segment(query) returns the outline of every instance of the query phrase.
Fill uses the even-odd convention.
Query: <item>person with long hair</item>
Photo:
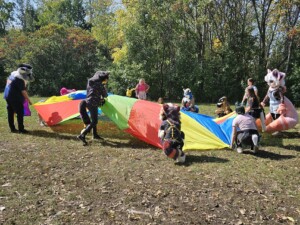
[[[248,94],[247,102],[247,106],[245,111],[249,113],[249,114],[255,118],[260,118],[260,115],[261,109],[259,100],[255,92],[254,88],[250,87],[252,88],[247,88],[247,96]]]
[[[244,95],[241,103],[244,104],[244,100],[245,102],[248,98],[249,97],[248,93],[248,89],[251,88],[253,89],[256,96],[258,97],[258,90],[256,86],[254,84],[254,80],[253,78],[249,78],[247,81],[248,86],[246,87]]]

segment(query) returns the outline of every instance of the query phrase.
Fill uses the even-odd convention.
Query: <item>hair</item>
[[[161,97],[159,97],[157,102],[160,104],[163,104],[164,102],[163,98]]]
[[[101,81],[103,81],[109,79],[109,77],[110,73],[107,71],[98,71],[93,75],[95,76]]]
[[[252,78],[250,78],[247,80],[253,84],[254,83],[254,79]]]
[[[236,113],[240,115],[244,115],[245,114],[245,110],[244,106],[238,106],[238,108],[237,106],[235,110],[236,112]]]
[[[259,100],[256,94],[255,93],[254,88],[247,88],[249,96],[250,98],[251,96],[254,100],[255,101],[259,102]]]
[[[160,114],[160,119],[162,120],[171,119],[172,121],[176,121],[180,123],[180,107],[176,104],[168,103],[164,103],[162,106]]]

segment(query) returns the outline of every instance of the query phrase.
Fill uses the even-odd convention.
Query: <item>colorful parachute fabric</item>
[[[150,144],[161,148],[161,144],[158,136],[158,132],[161,122],[159,115],[161,108],[160,104],[148,101],[131,98],[115,95],[110,95],[105,105],[101,108],[104,114],[109,117],[112,121],[116,123],[119,128],[132,135]],[[182,131],[185,133],[185,143],[184,150],[198,150],[219,149],[223,149],[229,147],[230,139],[227,134],[224,134],[222,126],[218,125],[213,119],[214,118],[208,116],[185,111],[186,112],[181,112]]]
[[[55,96],[51,97],[45,101],[39,102],[33,105],[34,107],[37,111],[40,117],[46,122],[48,126],[52,126],[64,121],[74,118],[78,116],[79,116],[79,104],[81,100],[86,98],[86,91],[77,91],[75,92],[61,96]]]

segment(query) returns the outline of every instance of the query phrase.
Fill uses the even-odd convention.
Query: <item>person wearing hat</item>
[[[86,99],[81,101],[79,110],[83,121],[86,127],[82,130],[80,135],[76,137],[82,141],[84,145],[87,145],[87,142],[85,138],[88,133],[93,129],[93,139],[102,139],[97,133],[98,115],[98,107],[101,106],[105,103],[105,99],[108,95],[105,86],[109,78],[109,72],[105,71],[97,71],[92,78],[88,79],[87,88],[87,92]],[[90,117],[88,115],[86,111],[86,107],[89,111]]]
[[[234,149],[234,145],[236,144],[238,153],[243,153],[243,146],[246,145],[251,145],[251,148],[256,154],[259,149],[258,146],[259,139],[259,135],[255,122],[254,118],[250,115],[249,114],[245,114],[245,110],[244,106],[238,106],[235,111],[238,115],[236,117],[233,121],[232,126],[233,127],[232,132],[231,144],[231,148]]]
[[[27,100],[30,105],[32,104],[29,98],[26,88],[28,82],[34,80],[32,74],[32,66],[28,64],[24,63],[19,65],[17,70],[12,72],[10,76],[8,77],[7,82],[4,93],[4,97],[7,103],[8,122],[11,132],[28,133],[28,131],[24,127],[24,101]],[[16,128],[14,122],[14,112],[17,116],[18,130]]]

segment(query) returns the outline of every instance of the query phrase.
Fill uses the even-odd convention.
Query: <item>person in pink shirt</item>
[[[147,93],[150,87],[145,81],[144,79],[140,79],[138,84],[137,85],[135,89],[136,97],[139,99],[146,100],[147,96]]]

